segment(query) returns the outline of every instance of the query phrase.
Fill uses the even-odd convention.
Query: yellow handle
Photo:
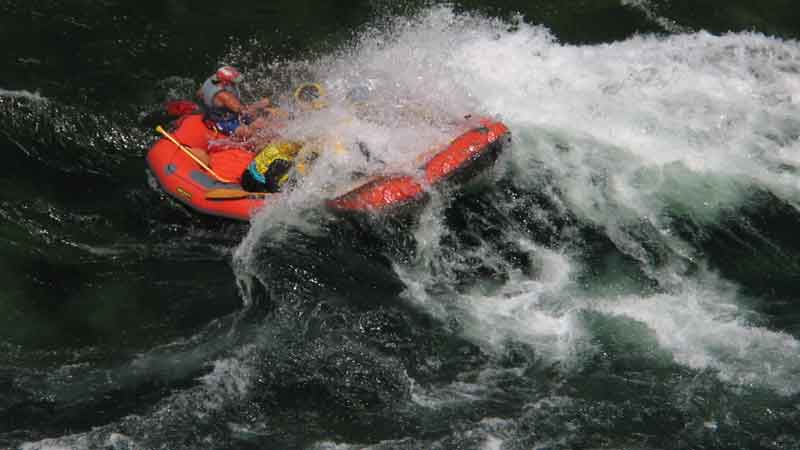
[[[203,168],[216,178],[219,181],[225,183],[231,183],[234,182],[221,177],[217,174],[207,165],[203,162],[197,157],[183,144],[178,141],[171,135],[159,125],[156,127],[156,131],[158,132],[175,144],[179,148],[182,150]]]
[[[183,148],[183,144],[179,142],[165,130],[163,128],[160,124],[154,129],[158,132],[174,143],[177,146]]]

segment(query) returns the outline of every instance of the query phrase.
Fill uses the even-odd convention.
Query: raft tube
[[[221,181],[205,170],[185,152],[168,139],[162,138],[151,147],[146,158],[149,169],[165,192],[187,206],[199,212],[211,215],[246,221],[250,219],[256,211],[270,201],[276,194],[264,194],[256,193],[240,195],[235,198],[207,198],[210,191],[225,190],[234,193],[244,193],[239,181],[240,176],[254,154],[244,149],[229,148],[222,151],[210,154],[212,167],[216,174],[229,182]],[[186,146],[207,149],[209,141],[225,137],[215,131],[208,128],[202,120],[202,115],[196,114],[182,117],[176,129],[170,134]]]
[[[444,146],[430,151],[423,155],[418,175],[385,175],[369,178],[362,184],[326,202],[327,207],[336,212],[351,213],[365,212],[376,213],[388,213],[426,198],[428,190],[447,183],[460,183],[468,180],[493,164],[502,150],[510,141],[510,132],[503,123],[483,118],[477,127],[468,130]],[[211,167],[218,178],[201,167],[189,155],[168,139],[162,138],[151,147],[147,155],[147,164],[163,190],[182,203],[201,213],[247,221],[261,208],[275,199],[276,194],[246,193],[239,183],[240,177],[253,155],[249,150],[232,148],[210,153]],[[201,115],[193,114],[181,118],[176,129],[172,134],[178,141],[188,146],[207,149],[209,141],[225,137],[204,125]],[[223,199],[211,194],[229,192],[235,195]]]
[[[493,164],[505,146],[510,143],[511,135],[507,127],[500,122],[487,119],[480,119],[480,126],[471,129],[456,138],[447,145],[428,153],[428,159],[421,166],[422,177],[415,177],[407,175],[386,176],[373,179],[343,195],[327,202],[328,207],[336,211],[347,212],[359,212],[366,211],[385,213],[419,201],[425,197],[428,190],[447,183],[464,183]]]

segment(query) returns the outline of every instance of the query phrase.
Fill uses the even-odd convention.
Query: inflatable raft
[[[253,193],[245,191],[239,183],[241,175],[254,154],[246,149],[231,148],[209,153],[210,162],[207,166],[195,158],[183,146],[207,149],[209,141],[225,137],[206,126],[200,114],[189,114],[178,120],[176,129],[157,141],[149,150],[146,158],[149,169],[164,191],[185,205],[201,213],[246,221],[257,211],[275,199],[278,194]],[[367,178],[361,183],[327,201],[327,207],[338,212],[354,212],[387,213],[409,204],[422,201],[430,189],[444,183],[465,181],[494,163],[501,151],[510,141],[510,132],[503,123],[487,119],[480,119],[479,126],[468,129],[444,146],[427,152],[419,160],[421,169],[417,175],[383,175]]]

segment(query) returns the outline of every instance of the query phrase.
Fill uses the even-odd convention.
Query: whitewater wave
[[[666,37],[638,36],[612,44],[572,46],[559,43],[545,28],[518,20],[512,24],[475,15],[460,15],[445,7],[434,7],[415,17],[397,19],[386,29],[368,31],[346,50],[311,64],[306,69],[341,96],[349,86],[367,82],[384,99],[412,99],[427,109],[455,117],[470,112],[498,115],[515,133],[510,182],[523,192],[541,195],[564,210],[529,210],[523,220],[535,222],[556,214],[571,215],[581,227],[596,227],[624,257],[633,259],[668,299],[692,297],[682,286],[696,282],[696,265],[705,263],[702,248],[675,230],[686,220],[702,228],[719,226],[731,212],[749,205],[754,188],[769,191],[788,204],[798,204],[798,178],[793,169],[800,144],[800,112],[798,100],[800,47],[795,43],[748,32],[716,36],[705,32],[677,34]],[[518,232],[519,215],[512,201],[497,196],[498,208],[487,212],[503,219],[501,239],[539,262],[542,269],[525,275],[499,256],[497,246],[484,235],[476,250],[452,246],[457,234],[438,211],[431,212],[416,231],[417,253],[412,265],[399,261],[395,268],[407,286],[408,299],[441,318],[460,318],[464,333],[476,341],[496,345],[508,339],[533,342],[539,350],[571,367],[587,354],[592,333],[577,317],[582,301],[592,301],[598,295],[576,286],[572,275],[594,270],[583,261],[589,243],[565,241],[546,246],[523,241]],[[724,363],[708,356],[720,344],[707,333],[687,333],[681,338],[692,342],[681,347],[666,340],[656,321],[649,319],[664,347],[674,352],[677,361],[693,367],[717,367],[725,380],[747,384],[760,379],[786,394],[795,369],[773,360],[780,370],[763,369],[758,348],[738,348],[744,355]],[[454,284],[461,273],[477,269],[474,259],[510,275],[501,288],[516,294],[480,294],[480,287],[465,293],[451,290],[446,298],[429,293]],[[755,333],[792,353],[797,344],[793,337],[741,325],[726,332],[746,340]],[[632,299],[619,299],[618,310],[639,301],[642,309],[632,316],[638,319],[666,314],[648,292]],[[380,130],[389,137],[375,148],[393,148],[384,142],[408,142],[408,131],[389,127]],[[712,304],[735,304],[740,300],[730,290],[712,291]],[[264,238],[261,227],[254,225],[249,243]],[[258,220],[269,223],[269,213]]]

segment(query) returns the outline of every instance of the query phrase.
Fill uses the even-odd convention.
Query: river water
[[[596,449],[800,449],[800,169],[800,54],[798,12],[790,2],[577,1],[353,2],[347,7],[325,2],[152,2],[3,0],[0,28],[5,50],[0,82],[0,144],[7,169],[0,178],[0,448],[43,449]],[[391,102],[408,101],[442,119],[476,113],[499,118],[512,130],[513,143],[490,172],[462,189],[437,192],[411,220],[350,220],[332,215],[321,206],[324,190],[352,160],[325,160],[307,181],[246,224],[201,217],[171,201],[148,180],[144,160],[165,100],[191,97],[200,82],[220,64],[236,64],[246,73],[245,95],[280,97],[301,81],[320,82],[336,100],[354,86],[368,86],[382,121],[349,125],[341,134],[364,141],[384,160],[401,166],[418,149],[448,134],[428,116],[420,122],[396,119]],[[288,134],[327,130],[342,124],[333,107],[314,121],[291,125]]]

